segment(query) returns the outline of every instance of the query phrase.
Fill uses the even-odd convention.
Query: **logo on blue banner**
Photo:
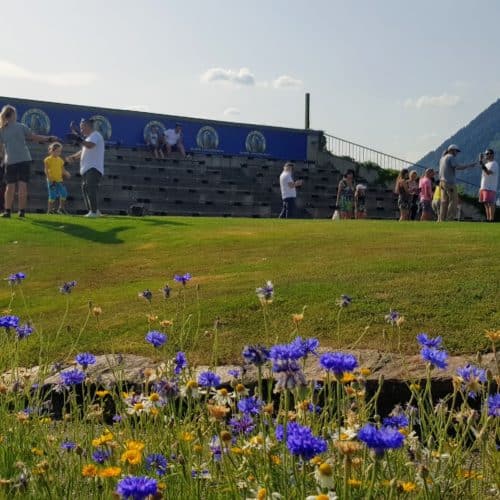
[[[28,110],[22,115],[21,120],[22,123],[32,130],[32,132],[36,134],[45,135],[49,134],[51,126],[50,117],[42,110],[37,108],[33,108]]]
[[[148,122],[144,128],[143,133],[143,137],[145,142],[147,142],[148,137],[153,128],[156,127],[159,136],[162,137],[166,129],[166,127],[162,122],[154,120]]]
[[[266,140],[263,134],[259,131],[254,130],[248,133],[245,143],[246,151],[252,153],[265,153],[266,149]]]
[[[90,119],[94,121],[94,128],[103,136],[104,140],[109,140],[112,135],[112,127],[110,121],[105,117],[101,115],[93,115]]]
[[[217,149],[219,144],[219,137],[217,131],[213,127],[209,126],[203,126],[198,132],[196,138],[196,142],[199,148],[209,150]]]

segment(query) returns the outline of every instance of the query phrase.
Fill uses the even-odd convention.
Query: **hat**
[[[485,150],[484,155],[492,154],[493,156],[494,152],[491,148],[489,148]]]
[[[356,186],[356,190],[366,190],[367,188],[367,186],[363,184],[357,184]]]
[[[450,144],[447,149],[447,152],[454,150],[458,152],[460,152],[461,151],[458,146],[454,144]]]

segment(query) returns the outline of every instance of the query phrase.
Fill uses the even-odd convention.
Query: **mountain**
[[[491,105],[481,113],[468,124],[442,143],[436,150],[430,152],[416,163],[420,165],[428,167],[437,168],[442,153],[449,144],[457,144],[462,151],[458,157],[459,162],[464,164],[469,163],[477,159],[480,152],[484,152],[486,148],[491,148],[495,151],[497,160],[500,158],[500,98],[496,102]],[[479,168],[475,168],[457,172],[457,178],[461,180],[465,190],[471,194],[476,194],[480,183],[481,172]]]

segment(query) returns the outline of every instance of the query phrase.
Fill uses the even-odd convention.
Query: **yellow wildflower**
[[[33,473],[37,475],[42,475],[46,474],[49,468],[49,462],[46,460],[42,461],[35,465],[35,466],[32,470]]]
[[[31,451],[34,455],[38,456],[42,456],[44,455],[44,451],[38,448],[35,448],[35,447],[31,449]]]
[[[127,450],[136,450],[141,452],[143,450],[145,446],[143,442],[139,441],[132,440],[128,440],[127,442],[126,440],[126,446]]]
[[[490,331],[486,331],[485,334],[486,338],[493,342],[497,342],[500,341],[500,330],[492,331],[494,330],[488,330]]]
[[[92,446],[97,447],[104,445],[112,441],[114,437],[112,433],[108,430],[106,430],[101,436],[92,440]]]
[[[203,446],[202,446],[198,444],[197,444],[193,446],[193,451],[196,453],[201,453],[203,450]]]
[[[96,393],[95,393],[99,398],[103,398],[111,393],[107,390],[98,390],[100,391],[96,391]]]
[[[102,308],[98,306],[94,306],[92,310],[93,315],[96,317],[100,316],[102,313]]]
[[[420,391],[421,387],[420,384],[416,383],[413,383],[409,385],[410,389],[411,390],[416,392]]]
[[[155,402],[159,401],[160,399],[160,395],[158,393],[154,392],[150,394],[149,399],[150,401]]]
[[[356,488],[360,487],[362,485],[362,481],[357,479],[351,478],[347,480],[348,484],[348,485]]]
[[[120,475],[122,469],[119,467],[109,466],[111,467],[107,467],[102,470],[98,472],[98,476],[102,478],[109,478],[116,477]]]
[[[169,327],[173,325],[173,321],[169,320],[162,320],[160,323],[161,326],[165,328]]]
[[[297,325],[301,322],[302,322],[304,318],[304,314],[302,313],[298,314],[292,314],[292,320],[295,325]]]
[[[189,432],[183,432],[181,436],[181,440],[187,442],[193,441],[195,436],[194,435],[193,433]]]
[[[267,490],[264,488],[260,488],[257,493],[256,498],[256,500],[265,500],[267,496]]]
[[[148,322],[154,322],[158,320],[158,316],[156,315],[148,314],[147,316]]]
[[[281,463],[281,458],[279,456],[275,455],[271,455],[270,460],[271,458],[271,462],[275,465],[280,465]]]
[[[341,380],[342,383],[348,383],[353,381],[357,379],[356,378],[354,374],[349,372],[344,372],[342,377]]]
[[[403,492],[408,493],[415,491],[417,489],[417,485],[415,483],[411,482],[398,482],[397,486],[398,490]]]
[[[142,454],[140,450],[136,449],[127,449],[126,451],[122,453],[121,457],[121,461],[124,462],[128,462],[129,464],[136,465],[141,463],[142,461]]]
[[[368,368],[364,367],[360,369],[360,373],[365,377],[369,376],[371,374],[371,370]]]
[[[88,465],[83,466],[82,471],[82,476],[85,477],[94,477],[96,476],[98,471],[96,466],[92,464],[88,464]]]

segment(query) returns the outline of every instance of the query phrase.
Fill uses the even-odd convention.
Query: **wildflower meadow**
[[[66,312],[61,315],[59,328],[50,334],[30,318],[29,298],[24,291],[30,274],[14,270],[3,282],[10,288],[10,301],[0,317],[0,422],[0,496],[4,498],[243,499],[345,499],[420,498],[424,499],[497,498],[500,494],[500,405],[498,360],[494,369],[485,369],[479,356],[476,364],[465,364],[453,375],[453,390],[440,400],[433,396],[433,375],[448,366],[449,355],[443,338],[416,331],[413,342],[427,368],[424,379],[406,380],[410,397],[383,415],[379,410],[384,379],[378,379],[378,390],[371,395],[365,386],[370,372],[350,350],[322,348],[318,339],[299,335],[306,308],[290,317],[290,338],[276,336],[268,319],[272,309],[278,307],[280,290],[269,280],[256,287],[252,300],[267,342],[245,345],[238,364],[221,377],[217,362],[220,339],[215,328],[207,367],[198,371],[188,356],[195,337],[184,319],[197,277],[188,272],[174,275],[171,287],[159,281],[154,290],[140,289],[130,301],[141,300],[149,319],[141,335],[145,347],[158,362],[156,369],[143,369],[138,382],[127,381],[119,364],[114,367],[110,383],[91,374],[99,353],[79,350],[79,340],[86,330],[99,324],[103,308],[90,302],[80,330],[73,336],[64,331]],[[19,351],[31,342],[39,354],[36,374],[30,377],[19,363]],[[57,360],[47,358],[47,345],[53,336],[67,336],[66,355]],[[54,284],[52,292],[66,297],[68,310],[71,306],[70,298],[78,294],[80,283],[74,280]],[[343,314],[356,300],[345,293],[336,300],[338,330],[346,320]],[[392,309],[384,320],[395,332],[390,346],[397,350],[401,315]],[[162,317],[164,301],[175,301],[178,321]],[[485,340],[496,357],[500,331],[486,331]],[[306,362],[316,365],[319,376],[312,380],[303,372]],[[249,369],[257,375],[251,380],[246,377]]]

